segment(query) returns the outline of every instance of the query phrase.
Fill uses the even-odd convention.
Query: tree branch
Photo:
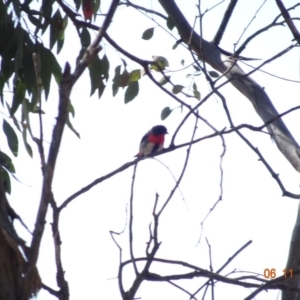
[[[281,12],[282,15],[294,37],[295,41],[296,39],[299,44],[300,44],[300,36],[299,32],[293,22],[288,11],[285,7],[282,1],[280,0],[276,0],[276,3],[278,7]]]
[[[52,197],[52,182],[58,153],[66,120],[67,120],[69,98],[71,91],[72,83],[71,85],[72,80],[69,63],[67,63],[63,74],[60,86],[59,102],[57,122],[54,127],[49,152],[47,164],[45,169],[44,176],[41,198],[32,239],[28,257],[28,261],[24,281],[25,282],[24,286],[26,289],[24,292],[24,296],[29,298],[33,272],[38,258],[40,244],[44,230],[45,224],[45,219],[49,203]]]
[[[120,3],[120,5],[126,5],[130,7],[134,8],[138,10],[140,10],[146,13],[153,14],[158,16],[165,20],[167,20],[167,17],[160,13],[154,10],[143,7],[135,4],[128,0],[127,0],[123,3]]]
[[[73,74],[71,74],[71,69],[69,63],[66,64],[60,85],[58,114],[57,121],[54,127],[49,152],[47,164],[45,168],[43,184],[41,198],[30,248],[29,252],[24,281],[24,287],[26,287],[24,294],[25,299],[30,297],[34,271],[38,257],[40,244],[44,230],[45,224],[45,219],[48,208],[48,205],[53,198],[52,191],[52,183],[56,162],[64,128],[67,118],[69,101],[72,88],[85,69],[91,61],[98,53],[101,49],[99,44],[105,33],[110,23],[120,0],[113,0],[103,24],[102,28],[100,28],[95,40],[89,47],[80,63],[77,66]],[[63,7],[66,5],[61,0],[56,1]]]
[[[208,42],[194,32],[190,43],[191,49],[196,52],[199,57],[210,65],[215,69],[223,73],[230,69],[226,76],[237,89],[246,97],[251,101],[256,111],[263,121],[265,123],[279,115],[268,96],[262,87],[257,84],[253,79],[249,78],[236,63],[232,59],[228,59],[222,62],[222,55],[219,49],[213,44]],[[268,126],[268,130],[275,142],[278,148],[296,170],[300,173],[300,147],[290,132],[281,118],[280,118]],[[176,26],[183,41],[187,44],[189,43],[189,37],[192,29],[183,15],[177,6],[174,0],[158,0],[166,12],[174,18]]]
[[[212,44],[218,46],[222,38],[227,26],[230,19],[233,11],[238,1],[239,0],[231,0],[225,12],[219,28],[215,36],[212,41]]]

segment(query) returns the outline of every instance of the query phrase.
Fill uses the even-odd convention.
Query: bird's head
[[[157,125],[153,127],[151,131],[152,131],[152,134],[156,136],[166,134],[168,134],[167,128],[165,126],[161,125]]]

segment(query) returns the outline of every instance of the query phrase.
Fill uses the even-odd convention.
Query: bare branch
[[[220,51],[216,46],[208,42],[194,32],[191,44],[191,49],[196,52],[199,57],[208,63],[214,68],[222,73],[231,68],[230,72],[225,75],[239,91],[250,100],[259,116],[261,117],[264,123],[272,119],[278,115],[277,111],[263,88],[247,75],[243,71],[234,61],[229,59],[224,62]],[[268,130],[272,136],[278,148],[296,170],[300,172],[300,147],[281,118],[268,126]],[[176,4],[174,0],[158,0],[166,12],[174,18],[176,26],[182,39],[187,43],[189,42],[189,36],[192,29],[191,28],[186,19]]]
[[[218,46],[222,38],[227,26],[230,19],[233,11],[238,1],[239,0],[231,0],[225,12],[219,28],[215,36],[212,41],[213,44],[217,46]]]
[[[217,131],[213,133],[200,138],[196,139],[191,142],[187,142],[176,146],[172,145],[166,148],[161,151],[154,154],[151,157],[162,155],[166,153],[171,152],[177,149],[188,146],[188,145],[197,143],[204,140],[223,135],[224,134],[229,134],[236,131],[241,129],[246,128],[253,131],[260,131],[267,126],[273,122],[277,119],[295,110],[300,109],[300,106],[297,106],[283,113],[276,116],[273,120],[269,120],[267,123],[257,127],[247,124],[242,124],[227,130],[223,129],[221,131]],[[96,179],[91,183],[87,185],[80,190],[76,192],[65,200],[58,209],[61,210],[67,206],[70,202],[82,194],[86,192],[98,184],[108,179],[116,174],[121,172],[125,170],[134,165],[137,161],[137,159],[123,165],[115,170],[103,176]],[[283,195],[289,197],[296,199],[300,199],[300,195],[291,193],[286,190],[278,177],[279,176],[275,176],[276,181],[278,181],[279,185],[282,187]],[[272,174],[276,174],[270,166]]]
[[[54,171],[55,169],[57,157],[61,141],[65,123],[67,118],[69,98],[71,91],[71,76],[69,64],[66,64],[64,72],[62,76],[60,87],[59,104],[57,121],[54,127],[53,131],[51,144],[50,146],[47,164],[45,170],[41,198],[31,244],[28,257],[28,263],[26,267],[26,271],[24,281],[24,287],[27,287],[24,293],[29,299],[33,273],[38,257],[40,244],[44,230],[46,213],[47,213],[48,205],[52,198],[52,193],[51,189]]]
[[[276,75],[266,71],[262,70],[259,69],[258,71],[268,75],[276,78],[282,80],[287,81],[292,83],[296,83],[299,84],[300,82],[299,80],[296,80],[290,79]],[[243,61],[240,61],[244,64],[249,67],[253,69],[254,69],[256,68],[247,63]]]
[[[219,274],[233,259],[247,247],[253,242],[250,240],[239,249],[230,257],[228,259],[226,263],[218,269],[216,273]],[[210,282],[208,281],[202,285],[198,290],[197,288],[197,291],[193,293],[193,297],[194,296],[205,286]],[[239,279],[241,279],[240,277]],[[264,279],[263,281],[265,281]]]
[[[70,66],[67,62],[60,84],[59,102],[57,122],[56,123],[53,130],[52,137],[47,163],[44,172],[44,178],[40,203],[36,219],[36,223],[28,257],[28,263],[26,267],[24,282],[24,287],[26,287],[24,294],[25,297],[29,298],[31,291],[31,285],[38,256],[41,239],[44,231],[45,219],[49,204],[53,198],[51,187],[59,149],[65,124],[67,119],[70,94],[73,86],[84,70],[99,51],[101,49],[99,44],[109,25],[120,0],[113,0],[106,18],[96,37],[95,41],[90,45],[81,61],[77,66],[73,74],[71,74]],[[66,6],[61,0],[57,0],[62,7]]]
[[[42,288],[49,292],[50,294],[58,298],[59,296],[59,292],[51,288],[43,283],[42,284]]]
[[[165,20],[167,20],[167,17],[160,13],[154,10],[143,7],[135,4],[128,0],[124,0],[126,1],[124,3],[120,3],[120,5],[125,5],[147,13],[156,15],[160,17]]]
[[[259,12],[265,4],[266,2],[266,0],[264,0],[264,1],[261,5],[257,10],[252,18],[246,27],[245,29],[244,27],[244,29],[238,40],[234,45],[234,50],[235,52],[235,48],[245,33],[248,28],[249,28],[251,24],[254,20]]]
[[[68,300],[69,298],[69,288],[68,283],[65,278],[65,273],[62,265],[61,254],[61,241],[59,229],[59,222],[60,212],[54,199],[53,197],[50,202],[52,208],[53,214],[53,223],[51,224],[52,230],[53,240],[54,244],[55,260],[57,272],[56,277],[57,284],[60,289],[58,293],[59,293],[59,299],[62,300]]]
[[[184,163],[183,168],[179,177],[174,187],[171,191],[168,198],[167,199],[158,213],[157,216],[158,217],[161,215],[167,205],[170,201],[179,185],[185,173],[189,159],[191,147],[193,143],[195,134],[197,129],[198,119],[199,118],[196,118],[194,127],[192,135],[190,142],[188,146],[189,146],[187,150],[186,158]]]
[[[278,7],[282,14],[282,15],[294,37],[294,38],[300,45],[300,36],[299,32],[293,22],[288,11],[285,7],[282,1],[280,0],[276,0],[276,3]]]
[[[284,25],[286,22],[285,21],[279,22],[278,23],[274,21],[272,23],[264,27],[259,30],[258,30],[253,34],[248,37],[243,43],[232,55],[232,57],[234,57],[238,58],[240,53],[246,48],[247,44],[248,44],[256,37],[260,34],[266,31],[271,28],[278,26],[284,26]],[[294,19],[298,19],[300,18],[296,18]]]

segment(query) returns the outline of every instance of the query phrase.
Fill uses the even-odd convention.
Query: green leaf
[[[50,0],[51,1],[47,0],[43,0],[42,5],[42,13],[44,18],[47,19],[51,19],[52,11],[52,5],[54,1]]]
[[[169,83],[169,80],[171,76],[163,76],[159,81],[160,84],[163,85],[165,85],[168,81]]]
[[[11,115],[12,121],[13,119],[14,124],[19,131],[21,132],[20,126],[15,116],[13,115]],[[8,103],[6,101],[6,105],[9,112],[10,111],[10,107]]]
[[[140,69],[136,69],[129,73],[128,83],[130,83],[138,81],[141,77],[141,71]]]
[[[24,81],[26,85],[27,90],[30,96],[31,93],[37,94],[37,82],[35,70],[33,62],[32,53],[27,52],[27,53],[24,54],[22,64],[23,69],[22,67],[24,77]]]
[[[90,34],[88,30],[84,25],[82,28],[81,35],[80,33],[81,44],[83,48],[87,48],[90,44],[91,42],[91,38]]]
[[[69,101],[68,110],[69,113],[67,119],[66,124],[73,133],[80,139],[80,135],[74,128],[70,120],[70,113],[74,118],[75,113],[74,108],[71,102],[72,101]]]
[[[76,8],[76,11],[78,11],[81,5],[81,0],[73,0]]]
[[[220,75],[216,72],[214,71],[210,71],[208,72],[211,77],[214,78],[218,78],[219,76]]]
[[[29,112],[31,112],[31,110],[35,108],[30,104],[28,99],[25,98],[22,104],[22,122],[24,127],[25,125],[32,137],[31,125],[30,124]]]
[[[41,56],[42,62],[42,68],[40,69],[46,68],[47,70],[51,70],[51,71],[54,76],[57,83],[58,84],[60,84],[61,77],[62,75],[61,68],[52,52],[48,49],[43,46],[44,45],[39,44],[39,51]]]
[[[179,85],[174,85],[172,89],[172,92],[175,94],[177,94],[181,92],[184,87],[185,86]]]
[[[150,40],[153,36],[154,32],[154,28],[150,28],[146,30],[145,30],[142,35],[142,39],[146,40]]]
[[[121,75],[120,87],[124,87],[129,85],[128,79],[129,81],[129,74],[127,70],[125,69],[123,73]]]
[[[68,106],[68,111],[72,116],[74,119],[75,115],[75,111],[74,107],[71,102],[70,100]]]
[[[1,74],[6,82],[7,81],[8,81],[10,77],[11,77],[15,70],[14,67],[14,62],[12,60],[8,59],[2,59],[1,62]]]
[[[17,30],[13,27],[14,21],[12,20],[8,20],[8,23],[4,22],[0,22],[0,49],[1,57],[4,59],[10,60],[14,58],[17,47]],[[0,3],[4,3],[2,2],[0,1]]]
[[[129,74],[127,70],[125,69],[121,75],[117,73],[115,73],[115,77],[113,78],[113,82],[116,86],[125,88],[124,87],[129,85]]]
[[[85,47],[84,49],[83,47],[79,52],[79,54],[76,59],[76,65],[78,65],[81,60],[83,56],[86,51]]]
[[[175,43],[172,48],[172,50],[175,50],[178,46],[180,44],[176,43]]]
[[[196,99],[198,99],[200,102],[201,96],[201,95],[199,91],[198,90],[194,90],[193,92]]]
[[[183,58],[181,61],[181,65],[184,66],[185,62],[185,60]]]
[[[166,107],[162,110],[161,115],[161,120],[165,120],[171,113],[172,111],[173,110],[169,108],[171,107]]]
[[[18,18],[19,20],[20,18],[21,8],[20,1],[16,0],[12,0],[14,11]]]
[[[139,85],[138,81],[136,82],[132,82],[134,83],[129,84],[128,88],[126,89],[125,96],[125,104],[126,104],[131,101],[138,95],[139,91]]]
[[[26,15],[28,16],[28,18],[30,21],[38,30],[42,28],[42,24],[41,19],[39,19],[34,16],[30,14]]]
[[[113,97],[116,95],[119,89],[119,86],[117,84],[113,83],[112,86]]]
[[[202,71],[201,70],[197,65],[193,65],[194,69],[198,72]]]
[[[171,31],[175,26],[175,20],[173,16],[169,15],[167,19],[167,26]]]
[[[23,129],[22,135],[25,148],[29,156],[32,158],[33,156],[32,148],[31,147],[27,141],[27,129],[25,126]]]
[[[16,134],[14,130],[8,122],[4,119],[3,120],[3,130],[6,136],[9,147],[15,157],[16,156],[18,155],[18,139]]]
[[[91,86],[91,91],[90,96],[92,96],[98,87],[98,83],[101,79],[101,64],[100,59],[97,55],[88,66],[90,76]]]
[[[15,62],[15,73],[18,74],[20,69],[21,69],[22,65],[23,56],[23,52],[24,44],[23,46],[24,38],[24,32],[22,28],[18,26],[16,29],[17,34],[16,39],[17,37],[17,51],[16,49],[14,64]]]
[[[121,69],[121,65],[120,65],[115,68],[115,75],[113,79],[112,89],[113,93],[113,98],[116,95],[119,89],[120,73]]]
[[[57,54],[59,54],[63,47],[64,43],[64,35],[63,33],[62,38],[60,38],[57,42]]]
[[[63,27],[61,31],[60,32],[57,42],[57,54],[59,54],[63,47],[65,39],[65,30],[67,26],[68,22],[68,19],[67,14],[63,19]]]
[[[3,79],[3,75],[2,77],[0,73],[0,100],[3,106],[4,101],[3,96],[3,87],[4,89],[5,80]]]
[[[153,69],[157,71],[163,70],[167,67],[169,66],[168,60],[165,57],[161,56],[152,56],[154,62],[156,62],[159,66],[159,67],[156,65],[155,64],[151,65],[151,69]]]
[[[10,178],[8,173],[5,169],[1,168],[0,171],[1,171],[1,175],[2,183],[1,183],[3,187],[5,192],[9,194],[11,194],[11,185]]]
[[[80,139],[80,134],[76,131],[71,122],[69,116],[66,121],[66,124],[71,131]]]
[[[195,82],[193,84],[193,90],[197,91],[197,86]]]
[[[121,69],[121,65],[118,65],[115,69],[115,75],[120,75]]]
[[[16,112],[19,106],[22,102],[25,96],[26,89],[26,85],[22,82],[19,81],[17,84],[17,86],[14,92],[12,105],[10,113],[12,115]]]
[[[97,13],[100,7],[101,1],[99,0],[94,0],[93,15],[94,13],[94,22],[96,19]]]
[[[49,66],[48,60],[48,56],[44,55],[44,54],[42,51],[40,56],[38,53],[37,57],[37,61],[40,61],[40,75],[42,82],[43,87],[45,92],[45,97],[47,101],[48,97],[50,90],[51,77],[52,73],[52,68],[50,64]]]
[[[104,55],[101,61],[102,67],[101,66],[102,72],[102,73],[105,79],[108,80],[109,76],[109,70],[110,66],[109,61],[106,55]]]
[[[4,153],[5,152],[0,151],[0,165],[5,168],[12,173],[15,173],[15,168],[10,157]]]
[[[105,86],[102,79],[103,76],[102,71],[102,63],[99,57],[97,56],[98,57],[94,58],[92,62],[88,65],[90,75],[91,85],[91,92],[90,96],[92,96],[94,93],[97,88],[99,97],[100,98],[105,88]]]
[[[63,28],[63,22],[61,14],[59,9],[57,9],[57,10],[51,19],[50,26],[50,50],[52,49],[54,45],[57,41]]]

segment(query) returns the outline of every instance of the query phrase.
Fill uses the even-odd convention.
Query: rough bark
[[[287,263],[286,267],[287,273],[287,278],[291,274],[288,270],[299,270],[300,268],[300,256],[299,258],[300,250],[300,204],[299,206],[297,220],[295,225],[291,239],[290,245],[290,249]],[[300,298],[300,293],[296,292],[290,292],[286,291],[282,293],[282,300],[299,300]],[[300,287],[299,276],[291,276],[293,277],[286,282],[289,286],[294,287],[298,286],[299,289]]]
[[[2,279],[0,282],[0,291],[1,299],[8,299],[15,300],[20,299],[21,291],[21,277],[20,266],[18,261],[17,256],[10,246],[1,230],[0,233],[0,278]]]
[[[6,197],[2,183],[1,170],[0,173],[0,279],[0,300],[26,300],[30,297],[25,298],[23,297],[24,285],[24,269],[26,265],[26,261],[24,256],[27,249],[25,243],[17,234],[13,225],[13,221],[16,215],[11,207],[10,207]],[[41,286],[41,281],[37,270],[35,266],[32,275],[32,282],[29,288],[29,294],[32,295],[38,292]]]

